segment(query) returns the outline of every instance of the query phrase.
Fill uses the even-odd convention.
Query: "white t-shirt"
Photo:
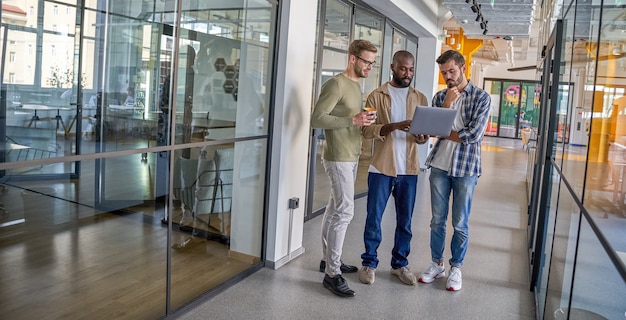
[[[408,97],[409,88],[397,88],[388,84],[387,86],[391,99],[391,110],[390,121],[393,123],[407,120],[406,111],[407,95]],[[396,175],[406,175],[406,145],[407,133],[401,130],[395,130],[391,133],[393,136],[396,166]],[[370,165],[369,172],[380,173],[374,166]]]

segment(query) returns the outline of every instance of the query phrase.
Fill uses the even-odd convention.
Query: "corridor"
[[[378,251],[380,262],[374,285],[360,284],[357,274],[344,274],[349,285],[358,294],[353,298],[338,298],[322,286],[323,274],[317,271],[321,254],[320,231],[321,215],[304,224],[304,254],[277,270],[264,268],[211,299],[199,300],[189,305],[179,318],[184,320],[201,319],[502,319],[535,319],[533,294],[529,289],[529,274],[526,229],[527,222],[525,181],[526,167],[526,151],[522,150],[521,141],[486,137],[483,143],[483,176],[478,180],[470,222],[470,246],[463,267],[463,289],[458,292],[445,291],[445,277],[430,284],[405,285],[389,273],[395,223],[393,203],[389,202],[383,220],[383,241]],[[410,268],[417,274],[430,263],[429,244],[429,228],[430,210],[427,171],[419,176],[418,196],[413,221],[412,252],[410,256]],[[362,234],[365,218],[366,197],[356,200],[355,217],[349,226],[342,259],[347,263],[360,265],[360,255],[363,250]],[[446,260],[451,255],[446,248]]]

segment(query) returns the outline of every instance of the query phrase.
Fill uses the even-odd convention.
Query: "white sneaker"
[[[432,262],[429,266],[427,270],[420,274],[418,281],[424,283],[430,283],[437,279],[444,277],[445,277],[445,267],[442,265],[437,264],[439,263]]]
[[[447,290],[452,291],[457,291],[461,289],[462,287],[462,274],[460,269],[456,267],[452,267],[450,271],[450,274],[447,281],[446,288]]]

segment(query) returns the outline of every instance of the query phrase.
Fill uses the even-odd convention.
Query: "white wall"
[[[267,248],[266,256],[267,266],[271,268],[278,268],[304,251],[302,244],[302,233],[304,218],[310,133],[310,120],[315,46],[317,1],[287,0],[280,2],[280,27],[278,43],[278,57],[275,90],[276,94],[271,159],[269,166],[271,171],[269,197]],[[293,223],[290,228],[290,211],[287,203],[292,196],[300,199],[299,208],[293,210]],[[291,255],[288,249],[291,243]],[[291,228],[291,237],[288,236]]]

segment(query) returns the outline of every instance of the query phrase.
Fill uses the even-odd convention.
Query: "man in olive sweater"
[[[372,43],[366,40],[354,40],[348,48],[348,65],[342,73],[328,80],[322,87],[321,92],[311,117],[311,125],[315,128],[322,128],[325,132],[326,142],[322,157],[322,162],[329,178],[331,187],[329,201],[324,214],[322,225],[322,235],[323,257],[319,268],[326,273],[322,284],[335,294],[344,297],[351,297],[355,295],[354,291],[350,289],[342,276],[342,272],[355,272],[359,270],[354,266],[344,265],[341,261],[342,248],[347,228],[354,215],[354,187],[361,150],[361,127],[370,125],[374,122],[375,114],[362,110],[362,92],[359,80],[367,77],[375,61],[377,49]]]

